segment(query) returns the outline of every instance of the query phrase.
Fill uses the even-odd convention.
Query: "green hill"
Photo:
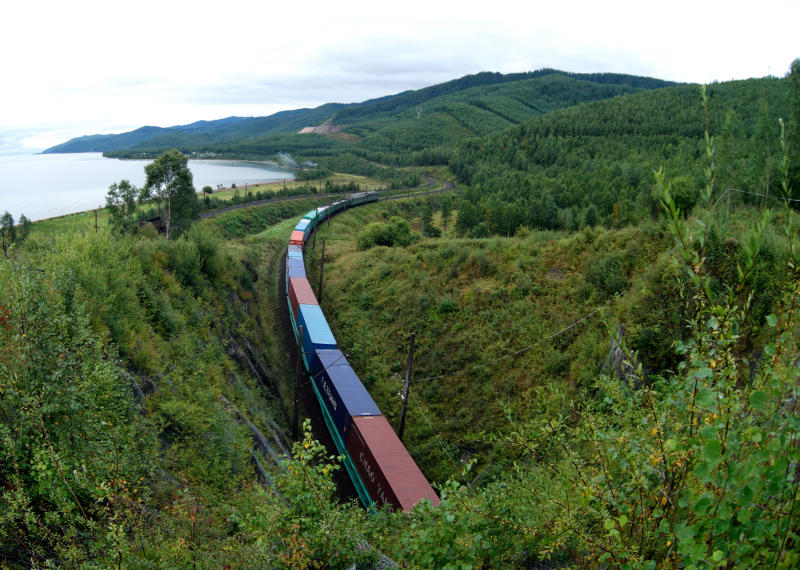
[[[458,221],[459,232],[472,235],[512,234],[520,227],[572,230],[586,224],[622,225],[646,218],[661,209],[653,190],[653,171],[662,166],[677,178],[673,184],[682,209],[687,212],[696,202],[704,168],[702,139],[706,123],[698,86],[683,85],[592,102],[557,110],[509,129],[459,143],[449,165],[458,178],[470,187]],[[708,87],[709,127],[716,144],[715,160],[718,188],[779,196],[781,192],[778,170],[780,162],[779,117],[789,118],[789,80],[772,78],[715,84]],[[733,191],[734,200],[752,202],[759,201],[754,195]]]
[[[165,128],[149,126],[144,127],[128,132],[120,134],[98,135],[91,135],[79,137],[47,149],[43,153],[106,152],[129,148],[146,141],[163,136],[168,136],[180,133],[187,135],[200,133],[213,132],[218,129],[224,129],[231,124],[247,120],[239,117],[230,117],[214,121],[200,121],[188,125]]]
[[[671,83],[654,79],[616,74],[572,74],[550,69],[535,72],[503,75],[485,72],[418,90],[350,105],[328,104],[316,108],[285,111],[268,117],[250,118],[231,118],[163,129],[149,127],[118,135],[99,135],[77,138],[44,152],[106,151],[116,156],[143,156],[175,147],[188,152],[245,157],[270,157],[279,152],[295,152],[302,158],[317,159],[336,154],[355,152],[364,158],[395,164],[398,156],[455,141],[466,135],[485,134],[523,121],[533,116],[580,102],[612,97],[619,94],[662,87]],[[336,129],[329,144],[316,137],[289,134],[327,122]],[[394,153],[394,157],[383,156],[388,152]]]

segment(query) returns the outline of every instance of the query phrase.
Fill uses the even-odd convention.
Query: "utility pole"
[[[97,233],[98,229],[98,210],[96,209],[94,210],[95,224],[95,230]]]
[[[410,343],[407,369],[402,397],[402,404],[398,427],[398,438],[402,441],[405,423],[406,412],[410,381],[412,372],[413,360],[415,341],[415,333],[412,333],[410,339]]]
[[[316,208],[315,211],[315,220],[313,234],[314,234],[313,239],[312,247],[312,251],[315,251],[316,239],[316,234],[318,227],[318,209],[320,208]]]
[[[302,381],[302,376],[303,366],[302,362],[303,340],[303,325],[298,325],[298,339],[296,365],[296,376],[294,390],[294,397],[292,421],[292,432],[293,438],[297,438],[299,431],[299,418],[298,414],[300,385]]]
[[[325,250],[325,246],[326,240],[322,238],[322,253],[320,261],[320,277],[318,291],[317,300],[320,306],[322,305],[323,279],[324,271]]]

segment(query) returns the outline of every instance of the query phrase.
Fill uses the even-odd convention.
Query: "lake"
[[[0,212],[9,211],[17,222],[22,213],[32,221],[96,208],[105,205],[105,197],[110,185],[125,178],[140,188],[145,182],[144,166],[153,161],[147,160],[124,160],[104,158],[101,153],[81,153],[77,154],[45,154],[0,156]],[[199,192],[206,184],[216,189],[218,185],[243,187],[248,184],[292,178],[292,172],[273,165],[254,162],[211,160],[189,160],[189,167],[193,175],[193,185]]]

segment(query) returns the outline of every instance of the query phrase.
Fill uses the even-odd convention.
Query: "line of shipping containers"
[[[306,213],[302,218],[309,221],[309,232],[314,230],[319,222],[323,219],[321,213],[321,208],[317,208]]]
[[[320,349],[337,349],[337,343],[321,309],[318,305],[312,305],[300,304],[298,312],[297,322],[298,328],[301,324],[304,328],[303,333],[303,337],[297,344],[301,346],[303,360],[307,370],[311,371],[311,364],[314,355],[314,351]]]
[[[305,270],[302,253],[302,245],[292,244],[290,239],[286,260],[287,302],[289,306],[292,329],[303,359],[304,366],[309,370],[309,363],[303,352],[303,339],[299,339],[298,318],[300,314],[300,304],[318,305],[317,301],[305,276]],[[322,395],[312,381],[312,388],[322,409],[322,413],[327,429],[331,433],[338,451],[345,457],[344,464],[362,502],[366,508],[371,508],[372,502],[359,476],[352,461],[347,454],[346,447],[326,406]],[[326,207],[308,212],[302,221],[309,222],[312,214],[316,220],[327,218],[332,209]],[[336,342],[320,310],[321,316],[327,330],[328,335],[322,335],[322,341]],[[309,336],[305,330],[305,323],[316,320],[314,315],[306,315],[304,310],[304,338]],[[294,277],[301,274],[303,277]]]
[[[353,417],[347,442],[347,450],[368,492],[377,506],[410,511],[421,499],[427,499],[435,505],[439,504],[438,497],[384,416],[380,415]]]
[[[309,211],[310,212],[305,213],[302,219],[305,219],[311,221],[309,222],[313,222],[315,218],[318,218],[317,209]]]
[[[288,289],[289,304],[295,321],[298,319],[299,306],[302,304],[307,305],[319,305],[309,282],[306,278],[301,278],[291,277]]]
[[[344,457],[343,464],[351,480],[364,507],[370,510],[374,503],[346,448],[346,433],[353,415],[381,413],[347,363],[344,356],[340,351],[331,349],[317,349],[312,362],[312,388],[317,398],[327,428],[340,455]]]
[[[344,448],[358,450],[359,463],[355,466],[350,456],[345,463],[365,506],[369,506],[369,497],[364,497],[365,485],[372,487],[371,493],[378,504],[409,511],[423,497],[438,505],[439,500],[417,466],[382,415],[351,417],[351,425],[355,427],[348,437],[346,446],[342,446],[338,428],[326,409],[324,415],[330,431],[336,431],[337,447],[344,453]],[[332,342],[331,346],[335,346],[335,340],[320,309],[317,313],[311,304],[308,309],[297,311],[304,324],[304,337],[301,342],[303,353],[310,346],[325,346],[325,342]],[[347,202],[341,201],[326,210],[326,216],[345,207]],[[312,383],[318,399],[324,405],[324,399],[317,386]],[[313,324],[309,335],[305,333],[306,323]],[[364,388],[353,371],[357,384]],[[304,356],[304,362],[308,369],[308,360]],[[287,280],[291,277],[287,269]],[[353,473],[354,467],[359,473]],[[327,328],[327,335],[322,332]],[[388,445],[381,445],[381,440]]]
[[[321,393],[342,441],[346,442],[348,437],[352,418],[359,416],[372,416],[381,414],[380,410],[350,365],[345,356],[340,350],[322,349],[316,349],[314,355],[311,370],[313,381]]]
[[[287,257],[291,259],[303,259],[303,251],[302,246],[295,245],[289,244],[287,251]]]
[[[345,355],[338,350],[319,349],[315,351],[312,367],[312,386],[318,398],[330,432],[339,451],[345,458],[344,464],[365,508],[370,509],[374,502],[352,458],[347,450],[346,443],[353,417],[380,415],[380,410],[347,361]]]
[[[310,285],[306,279],[291,277],[288,289],[288,299],[293,330],[306,368],[310,372],[313,359],[307,357],[305,353],[311,348],[320,347],[324,350],[329,350],[336,347],[336,341],[318,305]],[[341,436],[337,427],[338,423],[334,421],[328,408],[325,404],[324,397],[316,384],[312,381],[312,388],[322,409],[323,417],[327,428],[333,438],[338,452],[345,457],[345,468],[365,508],[372,507],[372,501],[351,459],[347,453],[345,441]],[[299,340],[299,325],[303,325],[303,338]]]
[[[303,232],[303,240],[306,240],[311,230],[311,224],[310,220],[306,219],[301,219],[296,225],[294,229],[295,231],[299,231]]]
[[[307,277],[305,269],[304,260],[302,258],[292,258],[287,255],[286,262],[286,277],[285,286],[288,295],[289,281],[292,277],[301,278],[305,278]]]
[[[314,353],[320,350],[333,350],[337,349],[335,339],[319,306],[317,305],[299,305],[297,326],[303,325],[303,337],[298,343],[298,347],[302,352],[303,360],[307,370],[311,371]],[[313,381],[312,386],[320,403],[328,429],[332,436],[339,452],[346,456],[345,467],[366,509],[371,506],[372,500],[353,462],[347,454],[346,444],[339,434],[339,430],[325,403],[325,398]]]

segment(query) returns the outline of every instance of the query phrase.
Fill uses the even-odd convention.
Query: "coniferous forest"
[[[387,568],[793,568],[800,565],[800,323],[800,59],[783,76],[697,86],[615,74],[570,74],[552,70],[510,75],[484,73],[378,100],[131,135],[122,139],[86,138],[111,156],[159,156],[142,192],[123,180],[112,185],[100,225],[4,222],[0,283],[0,562],[2,568]],[[442,501],[435,507],[423,501],[412,513],[364,510],[348,490],[340,459],[325,442],[324,427],[307,418],[292,435],[295,363],[289,356],[281,271],[291,230],[302,213],[330,201],[321,191],[345,192],[361,183],[395,191],[391,199],[348,210],[319,227],[316,240],[326,239],[323,307],[340,347],[392,426],[397,425],[410,333],[417,336],[404,443]],[[192,194],[186,155],[271,159],[288,152],[300,168],[295,186],[272,192],[287,201],[259,203],[200,219],[224,198]],[[306,247],[306,271],[319,276],[321,247]],[[171,230],[168,235],[142,220],[157,213]],[[319,418],[310,400],[302,402],[301,417]],[[336,128],[300,134],[304,127],[323,124]]]

